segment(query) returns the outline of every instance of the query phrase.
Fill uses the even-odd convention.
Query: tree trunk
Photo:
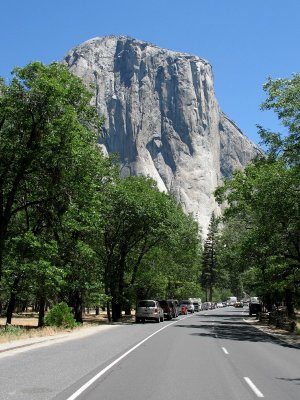
[[[16,299],[17,289],[21,278],[20,279],[20,276],[16,277],[12,286],[9,303],[8,303],[6,315],[7,320],[6,321],[7,324],[11,324],[11,323],[13,312],[15,308]]]
[[[131,304],[127,302],[126,303],[124,306],[124,311],[126,316],[131,316]]]
[[[71,294],[70,299],[70,305],[73,309],[74,315],[76,322],[81,323],[83,322],[83,308],[82,299],[81,295],[78,290],[76,290]]]
[[[122,309],[121,304],[116,301],[116,299],[113,299],[112,302],[112,320],[113,322],[117,322],[121,319],[122,313]]]
[[[107,301],[107,314],[108,322],[111,322],[112,320],[111,316],[110,303],[111,302]]]
[[[5,245],[5,239],[7,228],[7,220],[3,214],[1,215],[0,216],[0,281],[1,283],[3,272],[3,256]],[[1,212],[2,212],[4,204],[3,193],[3,189],[1,183],[0,184],[0,208]]]
[[[16,297],[16,295],[14,291],[12,291],[10,297],[10,298],[7,309],[6,316],[6,324],[11,324],[13,312],[15,307]]]
[[[38,327],[40,327],[44,326],[45,307],[46,301],[44,297],[42,295],[39,301],[39,310],[38,323]]]
[[[213,289],[211,286],[209,289],[209,302],[212,302],[213,293]]]
[[[268,312],[272,311],[272,308],[273,304],[272,299],[270,293],[266,293],[263,300],[264,304],[264,305],[266,308]]]
[[[294,318],[295,316],[293,302],[293,294],[292,292],[288,287],[285,291],[285,300],[286,304],[287,312],[289,318]]]
[[[115,291],[115,295],[113,296],[112,303],[112,318],[113,322],[118,322],[122,317],[123,302],[124,290],[124,273],[126,265],[126,251],[122,251],[118,267],[118,277],[117,282],[113,283],[118,286],[117,287]]]

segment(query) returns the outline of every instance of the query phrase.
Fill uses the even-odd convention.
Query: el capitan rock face
[[[150,176],[156,180],[159,188],[173,194],[181,204],[185,211],[192,214],[206,233],[212,210],[219,210],[213,195],[214,188],[221,184],[223,177],[230,176],[234,169],[242,168],[261,151],[221,112],[215,97],[211,66],[204,60],[196,56],[163,49],[146,42],[137,40],[124,36],[109,36],[92,39],[69,51],[64,60],[72,72],[83,79],[86,84],[93,84],[95,89],[94,103],[99,113],[105,116],[106,120],[103,136],[100,142],[107,153],[119,153],[122,166],[121,174],[126,175],[136,175],[140,174]]]

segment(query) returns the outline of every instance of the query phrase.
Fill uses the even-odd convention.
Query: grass
[[[38,328],[38,316],[34,313],[30,313],[30,315],[26,314],[14,314],[12,320],[12,324],[6,326],[6,318],[0,318],[0,344],[10,342],[17,340],[40,337],[48,336],[52,336],[73,331],[70,329],[48,326]],[[74,328],[73,330],[81,329],[87,326],[91,326],[94,322],[88,322]]]
[[[0,327],[0,344],[14,341],[24,339],[32,338],[36,337],[53,336],[58,334],[70,332],[71,331],[63,328],[51,327],[33,328],[35,329],[23,327],[11,325],[7,325],[9,326],[4,326]]]
[[[48,336],[53,336],[61,334],[84,329],[89,327],[108,324],[106,312],[101,312],[99,316],[92,312],[89,314],[85,314],[83,324],[81,324],[72,329],[46,326],[44,327],[38,328],[38,313],[27,313],[13,314],[12,323],[13,324],[6,326],[6,318],[0,318],[0,344],[14,341],[24,339]],[[129,316],[127,320],[131,320]]]

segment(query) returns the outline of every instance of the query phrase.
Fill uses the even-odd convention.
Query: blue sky
[[[169,49],[194,54],[209,61],[213,68],[216,95],[221,108],[255,144],[259,142],[256,124],[260,124],[269,129],[280,130],[276,117],[272,112],[260,111],[259,107],[265,96],[262,86],[266,81],[268,76],[275,78],[283,77],[290,78],[292,74],[299,72],[300,58],[299,44],[300,40],[300,0],[84,0],[3,0],[0,9],[1,14],[0,35],[0,76],[9,79],[12,68],[16,66],[24,66],[32,61],[37,60],[47,63],[61,60],[68,50],[92,37],[110,35],[127,35]]]

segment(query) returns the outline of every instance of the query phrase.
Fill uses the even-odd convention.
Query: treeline
[[[13,310],[34,304],[39,313],[39,326],[44,325],[44,314],[47,306],[63,301],[73,308],[76,321],[82,321],[83,308],[105,306],[110,320],[116,321],[121,317],[122,309],[131,309],[138,297],[172,297],[201,296],[199,282],[201,247],[197,223],[189,216],[185,215],[180,207],[172,197],[158,190],[154,181],[144,177],[119,178],[119,166],[113,157],[104,157],[97,142],[104,121],[90,104],[92,95],[79,79],[71,74],[65,66],[55,62],[47,66],[35,61],[24,68],[15,68],[10,84],[0,81],[0,310],[10,324]]]
[[[33,305],[39,312],[39,326],[44,325],[44,314],[47,307],[63,301],[73,308],[76,322],[82,321],[84,307],[105,307],[110,320],[119,321],[123,310],[129,311],[139,298],[176,298],[199,297],[208,301],[220,301],[233,294],[242,297],[246,294],[260,296],[268,309],[285,303],[289,316],[293,315],[295,306],[299,307],[300,258],[300,76],[295,74],[291,79],[269,80],[264,87],[268,97],[261,108],[275,111],[286,130],[284,136],[258,127],[265,153],[218,188],[215,195],[220,204],[224,204],[225,212],[220,220],[213,213],[203,251],[198,227],[192,217],[185,215],[173,197],[159,191],[154,181],[145,177],[128,177],[121,180],[117,157],[104,157],[97,143],[104,122],[90,104],[92,93],[60,63],[53,63],[48,66],[35,62],[24,68],[15,68],[10,84],[0,79],[0,312],[10,324],[14,310]]]
[[[216,198],[225,208],[224,217],[220,220],[212,216],[209,232],[204,248],[202,282],[208,293],[221,284],[230,288],[231,292],[241,297],[247,294],[261,297],[268,311],[282,305],[286,306],[288,316],[293,317],[295,307],[300,307],[300,76],[296,74],[290,79],[269,79],[264,88],[267,94],[267,99],[262,105],[262,109],[275,111],[284,128],[284,134],[274,132],[258,127],[265,154],[255,160],[242,171],[237,171],[231,179],[226,180],[224,185],[216,190]]]

